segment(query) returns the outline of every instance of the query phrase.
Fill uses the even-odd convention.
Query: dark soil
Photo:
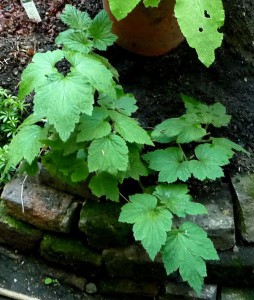
[[[216,51],[216,62],[208,69],[198,61],[195,51],[188,46],[186,42],[182,43],[178,48],[166,55],[154,58],[143,57],[129,53],[116,45],[112,47],[104,54],[119,72],[120,76],[120,82],[128,92],[132,92],[137,98],[139,107],[138,117],[143,127],[151,127],[168,117],[177,116],[183,112],[183,105],[180,99],[180,92],[189,95],[208,103],[220,102],[226,106],[228,113],[232,115],[232,120],[230,126],[214,132],[217,136],[225,136],[240,144],[251,153],[250,157],[238,153],[233,160],[231,166],[226,169],[227,175],[237,172],[250,173],[254,171],[254,67],[254,60],[249,50],[245,47],[243,55],[235,50],[235,45],[230,44],[233,39],[231,35],[237,33],[235,27],[232,34],[231,24],[226,23],[225,30],[226,36],[222,47]],[[64,27],[59,18],[61,11],[66,3],[70,3],[94,16],[102,7],[100,0],[39,0],[35,1],[43,22],[37,24],[28,20],[19,0],[1,0],[0,7],[0,86],[10,89],[16,95],[22,70],[31,60],[34,53],[47,51],[54,48],[54,38]],[[8,269],[1,271],[0,285],[7,283]],[[60,299],[82,299],[80,298],[71,298],[60,296]],[[41,299],[59,299],[48,296]],[[45,293],[50,293],[47,287]],[[14,275],[19,274],[13,270]]]

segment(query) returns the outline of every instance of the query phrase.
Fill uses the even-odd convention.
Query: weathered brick
[[[57,190],[45,185],[39,183],[36,177],[27,177],[23,185],[24,177],[19,177],[11,180],[5,187],[1,196],[7,211],[13,217],[42,229],[59,232],[69,232],[78,222],[79,205],[77,199],[71,195]],[[22,212],[21,193],[23,187],[23,195],[22,199],[24,204],[24,212]]]

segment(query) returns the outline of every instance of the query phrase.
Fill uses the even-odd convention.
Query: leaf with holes
[[[189,1],[181,0],[176,0],[175,9],[174,9],[177,20],[181,30],[187,40],[188,44],[192,47],[196,49],[199,58],[202,63],[208,68],[213,62],[215,58],[214,52],[216,48],[220,47],[223,38],[223,34],[218,31],[223,25],[225,16],[224,14],[223,5],[221,0],[187,0]]]
[[[156,254],[160,251],[161,247],[165,243],[167,236],[167,232],[171,229],[172,223],[172,215],[166,208],[158,206],[156,197],[148,194],[137,194],[130,197],[130,203],[124,205],[120,214],[119,221],[131,224],[134,224],[133,229],[135,240],[141,241],[142,244],[148,253],[151,259],[154,260]]]
[[[178,269],[183,280],[188,282],[191,287],[199,294],[203,285],[206,274],[206,269],[205,260],[215,260],[219,259],[213,244],[209,238],[207,238],[207,233],[201,228],[195,224],[187,222],[182,224],[179,229],[174,229],[169,232],[165,245],[162,249],[162,257],[167,273],[170,274]]]

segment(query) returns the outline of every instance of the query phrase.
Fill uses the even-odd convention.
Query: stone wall
[[[249,299],[254,299],[254,292],[251,288],[254,282],[254,224],[253,220],[254,212],[254,176],[235,176],[230,183],[223,183],[220,190],[202,199],[208,211],[208,215],[202,216],[188,217],[188,219],[196,222],[207,231],[219,253],[220,261],[211,261],[207,262],[208,276],[201,295],[197,296],[186,284],[182,283],[177,272],[167,277],[159,254],[153,263],[138,242],[133,241],[131,226],[117,221],[120,210],[120,204],[96,199],[87,193],[85,202],[81,194],[85,186],[68,186],[45,175],[44,170],[39,177],[16,178],[6,185],[1,196],[0,213],[0,243],[7,245],[25,252],[38,253],[41,257],[54,265],[62,266],[67,271],[75,273],[81,281],[90,282],[85,288],[92,293],[96,293],[113,295],[118,294],[125,294],[131,298],[136,297],[157,297],[162,300],[179,298],[184,299],[216,299],[219,295],[221,300],[230,299],[247,299],[243,294],[248,294]]]

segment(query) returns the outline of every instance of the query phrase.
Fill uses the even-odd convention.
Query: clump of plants
[[[9,91],[0,87],[0,179],[0,187],[10,179],[11,175],[15,169],[14,167],[11,167],[9,172],[4,175],[3,173],[7,162],[7,155],[9,150],[8,145],[11,138],[17,133],[18,127],[21,123],[23,118],[23,114],[25,110],[27,105],[23,99],[19,99],[11,94]]]
[[[214,50],[220,47],[223,39],[223,34],[218,30],[223,26],[225,17],[222,0],[198,0],[200,1],[192,0],[185,1],[179,0],[175,0],[175,5],[174,12],[178,22],[179,26],[189,45],[191,47],[195,49],[201,62],[208,67],[212,64],[215,58]],[[139,3],[143,3],[146,8],[158,7],[162,0],[131,0],[127,1],[123,0],[109,0],[110,9],[115,18],[119,21],[125,18]],[[174,0],[166,0],[170,2]]]
[[[146,187],[146,192],[129,196],[128,203],[123,205],[119,220],[133,225],[134,238],[142,244],[152,260],[161,251],[166,270],[168,274],[178,270],[183,278],[195,291],[200,292],[206,272],[205,260],[218,259],[214,246],[204,230],[194,223],[184,222],[178,227],[172,225],[173,216],[184,217],[188,214],[194,215],[208,213],[202,204],[194,202],[188,192],[187,181],[191,176],[200,180],[215,179],[223,176],[223,166],[227,164],[236,151],[245,151],[240,146],[224,138],[213,138],[209,131],[210,126],[220,127],[228,125],[230,118],[222,105],[218,103],[209,106],[187,96],[182,96],[187,112],[178,118],[172,118],[164,121],[155,127],[151,134],[142,128],[132,115],[137,109],[136,100],[133,95],[125,93],[123,89],[118,83],[118,73],[104,57],[94,53],[95,49],[104,50],[114,42],[116,38],[111,32],[111,23],[103,10],[92,21],[87,13],[79,11],[67,4],[61,18],[70,28],[57,36],[56,43],[63,44],[63,49],[36,54],[22,74],[18,99],[23,99],[34,90],[34,112],[20,125],[10,144],[6,173],[12,165],[23,163],[22,170],[33,175],[38,172],[38,161],[42,163],[50,173],[72,184],[86,180],[93,194],[98,197],[103,196],[112,201],[119,202],[121,195],[121,185],[125,179],[131,178],[137,181],[153,172],[158,174],[158,179],[152,187]],[[64,74],[56,66],[64,61],[70,65],[69,71]],[[154,151],[147,151],[155,146]]]

